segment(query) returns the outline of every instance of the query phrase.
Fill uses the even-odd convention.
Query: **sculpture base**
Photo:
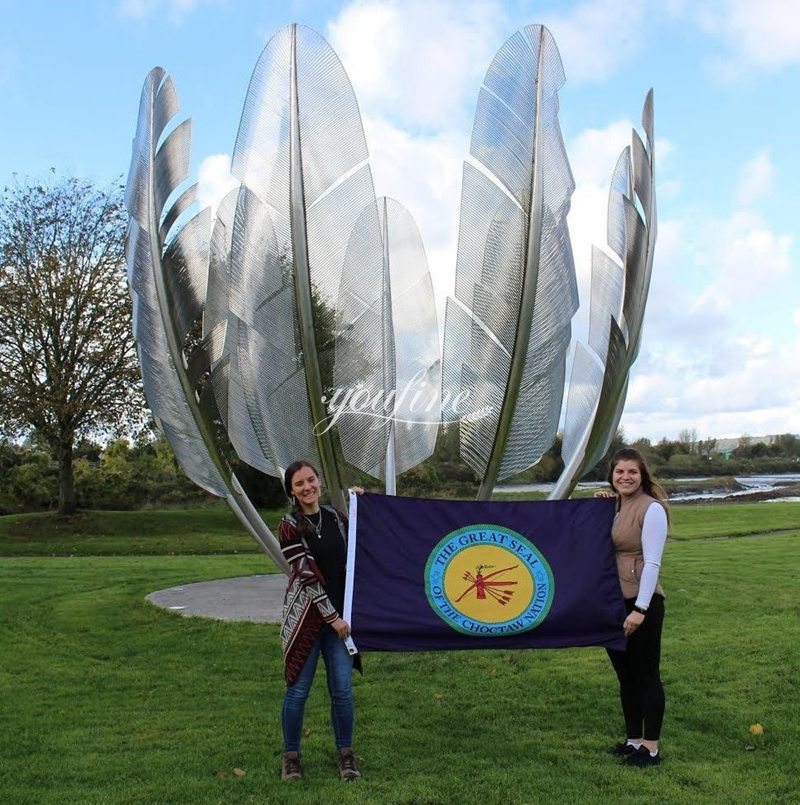
[[[197,616],[224,621],[236,621],[266,623],[280,623],[287,576],[281,573],[273,574],[231,578],[188,584],[153,592],[146,597],[152,604],[186,616]]]

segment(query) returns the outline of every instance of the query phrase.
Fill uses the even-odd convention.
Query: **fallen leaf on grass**
[[[226,779],[228,776],[228,772],[224,770],[217,770],[215,773],[215,777],[218,779]]]
[[[434,699],[438,701],[442,701],[444,697],[444,694],[440,693],[435,693],[434,695]]]
[[[751,735],[764,735],[764,728],[762,724],[758,723],[750,724],[749,731]]]
[[[304,737],[309,737],[312,733],[312,729],[308,728],[307,727],[304,731]]]
[[[233,774],[237,777],[243,777],[247,774],[246,773],[243,769],[237,767],[233,769]]]

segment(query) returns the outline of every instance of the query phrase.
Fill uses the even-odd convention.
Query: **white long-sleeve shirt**
[[[657,584],[663,552],[667,537],[668,523],[666,512],[663,506],[657,502],[652,502],[646,510],[643,522],[641,540],[644,563],[639,586],[639,591],[636,601],[636,606],[647,609],[650,603]]]

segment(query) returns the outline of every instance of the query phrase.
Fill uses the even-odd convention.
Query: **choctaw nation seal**
[[[511,529],[491,524],[475,524],[453,531],[440,541],[430,555],[425,567],[425,591],[431,607],[449,625],[460,632],[478,637],[502,636],[527,631],[539,625],[546,616],[552,603],[554,588],[552,571],[542,554],[529,540]]]

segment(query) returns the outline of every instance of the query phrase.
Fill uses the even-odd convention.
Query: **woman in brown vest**
[[[658,764],[660,760],[658,745],[665,704],[664,692],[659,670],[661,635],[664,613],[664,594],[658,579],[662,555],[667,536],[668,518],[665,491],[652,479],[642,455],[630,447],[617,452],[611,462],[608,479],[614,491],[596,494],[617,498],[617,513],[612,530],[612,536],[627,615],[622,627],[628,640],[626,650],[607,650],[619,681],[621,702],[628,738],[611,750],[627,765],[642,767]]]

